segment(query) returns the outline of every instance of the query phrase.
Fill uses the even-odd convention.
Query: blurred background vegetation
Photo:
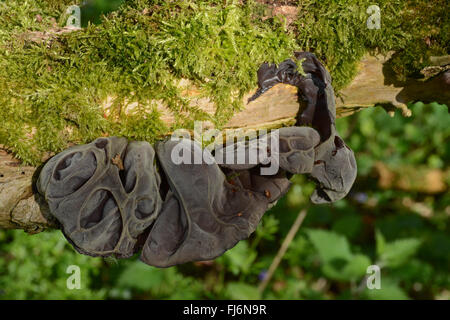
[[[368,109],[337,121],[338,129],[344,139],[355,152],[358,165],[358,178],[350,194],[344,199],[332,205],[310,206],[308,198],[314,187],[302,176],[295,176],[289,194],[267,213],[253,235],[214,261],[191,263],[166,269],[149,267],[136,259],[122,260],[93,258],[77,254],[57,229],[30,236],[20,230],[0,230],[0,299],[223,299],[450,299],[450,198],[448,187],[450,183],[450,118],[447,105],[417,103],[411,106],[412,117],[404,119],[398,111],[392,118],[382,107]],[[425,50],[410,36],[403,37],[404,30],[413,29],[429,32],[421,19],[410,19],[408,24],[389,35],[368,38],[353,21],[366,19],[350,8],[357,2],[349,1],[324,1],[324,6],[315,6],[315,1],[301,1],[310,10],[304,10],[298,21],[297,40],[302,47],[311,46],[327,63],[339,87],[346,83],[355,71],[353,63],[369,49],[382,43],[389,50],[393,44],[406,45],[406,41],[417,43],[417,47],[407,46],[411,51],[399,51],[413,63],[426,60],[410,58]],[[306,208],[308,214],[264,292],[259,292],[258,288],[299,211]],[[82,26],[101,23],[100,14],[116,9],[122,1],[88,1],[82,7]],[[365,285],[366,268],[373,263],[381,266],[381,290],[368,290]],[[67,268],[77,264],[81,270],[81,290],[70,290],[66,288]],[[327,19],[330,28],[310,29],[300,27],[304,20]],[[435,45],[430,47],[431,54],[446,53],[441,45],[447,41],[432,34]],[[36,25],[33,13],[19,30]],[[346,10],[347,14],[323,15],[330,10]],[[18,21],[29,14],[25,12],[16,12]],[[434,13],[422,17],[428,20],[439,15]],[[389,11],[391,1],[382,2]],[[47,1],[59,8],[59,1]],[[408,70],[423,67],[407,65]],[[13,131],[4,129],[8,136]]]
[[[0,230],[0,299],[106,299],[207,299],[211,298],[252,299],[257,298],[280,299],[450,299],[450,196],[448,190],[450,179],[450,139],[449,114],[446,105],[416,103],[411,106],[413,117],[405,118],[398,112],[391,118],[382,107],[368,109],[351,116],[338,120],[339,129],[345,140],[355,152],[359,170],[357,181],[346,198],[332,205],[309,206],[308,197],[314,187],[302,176],[295,176],[290,193],[265,215],[256,232],[250,237],[214,261],[187,264],[166,269],[159,269],[148,266],[136,259],[121,260],[93,258],[77,254],[58,231],[48,231],[31,236],[19,230]],[[299,211],[308,207],[307,216],[264,292],[260,293],[257,289]],[[381,290],[368,290],[365,285],[366,267],[374,263],[381,267]],[[82,286],[80,290],[69,290],[66,286],[68,265],[78,265],[81,269]]]

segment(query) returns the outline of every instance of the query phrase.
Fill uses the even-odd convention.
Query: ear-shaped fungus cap
[[[314,161],[314,149],[320,142],[320,136],[315,129],[308,127],[284,127],[248,141],[242,141],[220,148],[216,149],[215,158],[223,162],[219,167],[235,170],[245,170],[253,168],[260,165],[277,165],[282,169],[293,174],[310,173],[312,169]],[[261,173],[261,175],[275,175],[277,172],[270,174]],[[232,163],[227,163],[227,159],[231,159]]]
[[[66,237],[80,253],[95,256],[104,256],[129,257],[138,250],[138,238],[152,223],[160,210],[162,203],[159,192],[160,179],[154,163],[155,154],[151,145],[146,142],[132,142],[128,144],[125,138],[110,137],[112,138],[100,138],[89,144],[72,147],[56,155],[47,162],[40,174],[37,184],[38,192],[44,196],[49,205],[51,213],[59,222]],[[112,158],[116,159],[114,164]]]
[[[296,83],[299,79],[300,75],[297,71],[297,65],[290,58],[280,63],[278,67],[274,64],[263,63],[258,70],[257,74],[258,78],[258,90],[253,96],[248,99],[248,103],[256,99],[264,93],[274,86],[279,83],[283,83],[287,84],[296,85]]]
[[[320,134],[322,143],[316,149],[314,166],[310,176],[316,181],[318,185],[311,197],[312,203],[323,203],[334,202],[341,199],[347,195],[356,178],[357,168],[354,153],[337,134],[335,126],[336,113],[334,91],[331,85],[331,77],[329,73],[315,56],[315,55],[309,52],[295,52],[296,59],[305,59],[302,63],[303,70],[312,76],[314,83],[318,90],[312,125]],[[299,85],[299,89],[306,90]],[[300,82],[304,84],[307,82]]]
[[[297,60],[302,60],[302,67],[307,76],[302,75],[297,72],[297,65],[290,59],[284,61],[277,67],[276,65],[262,64],[258,72],[258,81],[259,87],[257,91],[248,101],[252,101],[278,83],[284,83],[296,86],[300,98],[308,103],[306,108],[297,115],[297,125],[311,124],[320,136],[320,144],[314,144],[315,152],[313,166],[304,166],[309,162],[299,158],[288,159],[284,154],[280,153],[280,166],[291,173],[308,173],[319,185],[310,200],[315,203],[332,202],[343,198],[349,191],[356,177],[356,164],[353,152],[348,148],[337,134],[335,126],[336,113],[334,91],[331,85],[331,76],[315,55],[309,52],[295,52],[294,54]],[[280,138],[280,152],[290,149],[286,145],[285,139]],[[298,130],[293,127],[284,130]],[[302,157],[310,154],[303,152]],[[296,170],[295,166],[302,166]],[[301,156],[297,151],[296,155]],[[283,160],[291,160],[287,162]]]
[[[279,140],[279,154],[274,156],[279,158],[279,163],[281,168],[293,174],[297,174],[310,173],[313,167],[315,155],[314,149],[320,142],[320,137],[318,133],[315,129],[308,127],[286,127],[278,130]]]
[[[322,142],[326,140],[334,134],[336,114],[334,91],[331,82],[331,76],[324,66],[320,62],[315,55],[309,52],[295,52],[296,59],[302,60],[302,67],[307,76],[298,81],[299,95],[303,100],[307,102],[307,106],[305,110],[297,115],[298,124],[310,124],[319,132]]]
[[[124,138],[100,138],[89,144],[73,147],[60,153],[48,161],[42,169],[37,183],[38,191],[47,201],[51,213],[61,225],[63,233],[79,253],[95,256],[112,256],[125,259],[142,249],[141,260],[152,266],[165,267],[192,261],[209,260],[222,254],[254,231],[265,211],[287,192],[290,185],[289,178],[291,174],[308,174],[318,185],[311,198],[312,203],[336,202],[348,193],[356,177],[356,164],[354,154],[337,134],[335,126],[336,110],[330,74],[312,53],[295,52],[296,59],[304,59],[302,63],[306,76],[299,74],[295,62],[289,59],[277,66],[264,63],[258,72],[259,89],[250,102],[279,82],[298,86],[300,97],[307,101],[307,107],[297,118],[299,124],[311,124],[312,127],[293,127],[283,128],[247,142],[230,146],[216,152],[215,156],[226,160],[228,154],[244,162],[218,164],[207,149],[203,150],[195,141],[183,139],[164,141],[156,145],[158,160],[164,176],[163,185],[156,166],[155,152],[148,142],[129,142]],[[160,194],[165,194],[163,202]]]
[[[321,144],[316,151],[316,159],[314,167],[310,175],[316,181],[318,185],[311,197],[311,201],[316,204],[334,202],[339,200],[346,196],[355,181],[357,173],[357,167],[354,154],[352,150],[346,146],[342,139],[336,134],[333,139],[329,139],[326,143]]]
[[[307,127],[287,127],[275,130],[270,133],[248,141],[242,141],[216,150],[215,156],[218,161],[224,161],[219,166],[230,177],[235,177],[238,179],[231,179],[231,183],[241,183],[244,188],[252,191],[262,193],[272,205],[287,192],[290,186],[289,178],[287,176],[286,171],[290,174],[309,173],[312,171],[314,160],[314,148],[320,143],[320,137],[315,129]],[[226,160],[231,160],[233,163],[227,163]]]
[[[263,196],[241,188],[226,181],[224,174],[219,168],[208,151],[203,152],[200,146],[194,141],[182,139],[158,143],[156,147],[158,156],[171,190],[167,195],[161,212],[150,232],[142,252],[141,260],[150,265],[161,267],[166,267],[186,262],[213,259],[232,247],[239,241],[249,236],[256,228],[268,205],[267,199]],[[189,159],[200,159],[202,154],[208,156],[210,161],[198,164],[173,161],[180,151],[188,154]]]
[[[305,59],[302,62],[302,68],[305,73],[313,75],[322,82],[324,86],[331,85],[331,77],[329,73],[326,69],[320,62],[314,54],[310,52],[293,52],[297,60]]]

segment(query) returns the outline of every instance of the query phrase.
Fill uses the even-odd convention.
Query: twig
[[[300,211],[295,221],[291,227],[288,233],[276,255],[272,262],[266,275],[263,280],[258,287],[259,293],[263,293],[267,285],[271,279],[274,273],[286,252],[290,244],[294,238],[299,228],[302,224],[305,217],[306,217],[307,211],[308,210],[304,209]]]

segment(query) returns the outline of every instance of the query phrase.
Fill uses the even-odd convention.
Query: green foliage
[[[360,113],[361,126],[349,128],[350,123],[346,121],[338,122],[338,131],[349,137],[345,140],[362,154],[357,158],[359,173],[367,174],[376,161],[382,161],[395,168],[410,165],[419,166],[424,165],[433,168],[443,168],[450,157],[450,150],[446,147],[446,143],[450,138],[450,133],[448,129],[448,109],[436,103],[425,105],[421,103],[415,103],[412,108],[413,116],[406,121],[397,113],[393,118],[381,109],[373,109]]]
[[[322,264],[322,271],[328,278],[337,280],[346,281],[357,280],[366,274],[367,267],[371,264],[370,260],[367,256],[359,254],[353,254],[350,250],[350,246],[347,240],[344,236],[329,231],[321,230],[309,230],[308,233],[310,239],[317,251]]]
[[[384,238],[381,233],[377,232],[376,237],[376,248],[377,254],[379,258],[379,264],[382,266],[396,267],[400,266],[404,264],[416,253],[420,246],[421,242],[420,240],[414,238],[408,239],[401,239],[394,241],[390,243],[386,243]]]
[[[89,25],[89,23],[96,24],[101,23],[101,16],[107,14],[112,11],[116,10],[126,1],[124,0],[85,0],[80,7],[81,22],[81,26],[85,27]]]
[[[257,288],[244,283],[233,282],[229,283],[228,283],[226,291],[229,298],[229,299],[246,300],[251,300],[260,299],[260,294]]]
[[[408,300],[409,298],[408,297],[402,289],[396,284],[392,282],[388,282],[389,280],[385,281],[384,282],[382,288],[378,290],[370,290],[366,289],[364,293],[365,297],[371,300]]]
[[[104,288],[96,288],[94,283],[99,278],[102,264],[101,259],[84,256],[79,254],[74,251],[60,232],[55,230],[41,233],[34,236],[30,236],[19,230],[5,231],[0,229],[0,299],[104,299],[107,293]],[[81,290],[71,290],[67,288],[66,281],[70,274],[65,273],[70,265],[76,265],[80,268],[81,278]]]
[[[139,261],[135,261],[128,264],[124,270],[120,275],[117,282],[117,289],[111,293],[117,298],[126,298],[130,296],[130,288],[139,292],[145,292],[160,298],[183,299],[193,299],[202,292],[202,288],[200,284],[191,277],[184,277],[173,268],[165,269],[159,269],[150,267]]]
[[[249,247],[247,242],[240,242],[227,254],[219,258],[219,262],[230,272],[235,275],[244,274],[248,274],[250,270],[257,255],[256,251],[250,251]]]
[[[346,238],[335,233],[327,231],[321,230],[309,230],[308,234],[320,257],[323,262],[328,263],[334,260],[349,260],[352,258],[352,254],[350,250],[349,244]]]
[[[341,1],[329,0],[301,0],[299,4],[299,16],[297,22],[297,40],[302,49],[313,51],[326,63],[332,75],[334,88],[339,89],[348,84],[357,72],[357,63],[366,52],[377,52],[386,53],[390,51],[396,52],[390,63],[399,80],[405,80],[406,76],[416,75],[421,69],[430,64],[429,57],[449,54],[450,47],[449,31],[450,21],[450,6],[447,0],[441,0],[432,2],[412,0],[382,0],[375,2],[368,0],[345,0]],[[380,8],[381,29],[368,29],[365,24],[369,16],[366,12],[367,8],[374,3]]]

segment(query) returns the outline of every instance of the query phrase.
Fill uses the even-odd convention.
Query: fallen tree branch
[[[408,79],[404,82],[399,82],[394,74],[389,68],[387,62],[390,58],[391,54],[384,56],[365,56],[359,64],[359,72],[352,82],[344,89],[339,92],[336,98],[337,117],[348,116],[364,108],[381,105],[389,112],[393,112],[398,107],[404,116],[410,116],[411,112],[407,107],[407,103],[415,101],[421,101],[425,103],[434,102],[450,105],[450,71],[446,70],[426,81]],[[244,110],[236,113],[224,127],[226,129],[250,129],[273,128],[292,125],[295,121],[295,117],[299,110],[299,105],[296,88],[290,85],[278,84],[258,99],[245,105]],[[209,99],[200,97],[200,92],[194,87],[188,85],[187,96],[190,100],[191,104],[212,115],[215,110],[215,106]],[[167,125],[175,121],[174,116],[165,109],[163,105],[156,103],[158,108],[162,115],[162,119]],[[112,99],[103,105],[106,112],[112,103]],[[244,104],[254,92],[250,92],[244,96]],[[133,110],[133,103],[127,106],[128,112]]]
[[[337,117],[347,116],[359,110],[379,104],[383,105],[390,112],[394,111],[395,107],[400,108],[404,116],[410,116],[410,111],[405,104],[411,101],[435,102],[450,105],[450,71],[446,70],[426,81],[409,79],[401,84],[395,79],[395,75],[385,66],[389,56],[366,56],[360,63],[359,72],[351,84],[340,92],[336,99]],[[32,179],[35,168],[22,165],[10,155],[5,152],[0,145],[0,228],[19,228],[31,233],[39,232],[46,228],[56,226],[45,218],[45,212],[36,201],[32,189]],[[296,88],[288,85],[279,84],[258,99],[246,105],[243,111],[237,112],[225,126],[224,129],[237,129],[245,131],[251,129],[274,128],[293,124],[299,107]],[[186,92],[193,103],[206,112],[213,113],[215,109],[214,104],[206,98],[197,97],[198,91],[193,88]],[[162,114],[162,120],[168,124],[173,123],[174,117],[160,106]],[[245,102],[254,92],[250,92],[244,98]],[[103,107],[108,109],[108,102]]]
[[[0,228],[13,229],[23,229],[27,232],[32,233],[37,233],[47,228],[56,226],[44,217],[45,210],[40,208],[40,206],[36,200],[32,188],[32,179],[36,168],[28,166],[24,166],[4,150],[0,149]]]

